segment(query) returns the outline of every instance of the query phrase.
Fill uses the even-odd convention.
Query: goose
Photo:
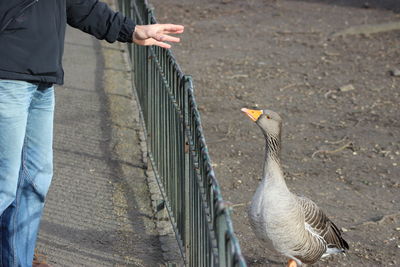
[[[289,258],[287,267],[295,267],[304,264],[311,264],[328,255],[339,253],[344,253],[349,249],[349,245],[342,237],[339,229],[312,200],[301,196],[297,196],[290,192],[285,182],[280,162],[281,138],[281,132],[282,120],[279,114],[270,110],[254,110],[243,108],[243,112],[260,127],[266,141],[266,153],[262,179],[253,197],[249,210],[249,217],[250,223],[256,236],[267,249],[277,251]]]

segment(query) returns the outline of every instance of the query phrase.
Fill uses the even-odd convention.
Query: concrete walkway
[[[55,174],[46,204],[37,246],[38,252],[47,256],[47,261],[53,266],[159,266],[163,261],[161,247],[152,216],[151,201],[145,174],[139,135],[141,131],[136,104],[132,95],[129,74],[124,64],[123,53],[119,44],[110,45],[96,40],[88,35],[69,28],[67,34],[64,60],[65,76],[65,85],[56,89],[56,105],[54,149],[55,155]]]

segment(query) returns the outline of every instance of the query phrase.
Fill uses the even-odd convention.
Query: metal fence
[[[222,198],[220,188],[214,174],[204,137],[199,114],[194,95],[192,79],[183,73],[170,51],[157,47],[141,47],[134,45],[129,45],[134,82],[141,108],[141,113],[144,121],[150,160],[166,204],[169,216],[172,222],[182,255],[187,266],[246,266],[238,241],[233,231],[229,206]],[[145,0],[118,0],[121,12],[135,20],[137,24],[152,24],[156,22],[153,12]]]

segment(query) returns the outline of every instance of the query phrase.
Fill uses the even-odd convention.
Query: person
[[[32,266],[35,245],[44,203],[51,181],[53,170],[52,149],[54,102],[54,84],[63,84],[62,58],[64,45],[64,37],[67,24],[108,42],[133,42],[139,45],[154,45],[170,49],[168,42],[179,42],[180,38],[170,35],[183,33],[184,29],[182,25],[167,24],[137,25],[130,19],[110,9],[108,5],[97,0],[5,0],[0,2],[0,263],[0,267]]]

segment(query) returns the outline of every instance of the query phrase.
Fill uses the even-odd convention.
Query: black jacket
[[[118,41],[125,42],[131,42],[135,25],[133,21],[125,17],[120,13],[112,11],[106,4],[95,0],[0,0],[0,79],[9,79],[62,84],[63,80],[62,58],[64,47],[64,39],[66,23],[92,35],[99,39],[104,39],[110,42]]]

